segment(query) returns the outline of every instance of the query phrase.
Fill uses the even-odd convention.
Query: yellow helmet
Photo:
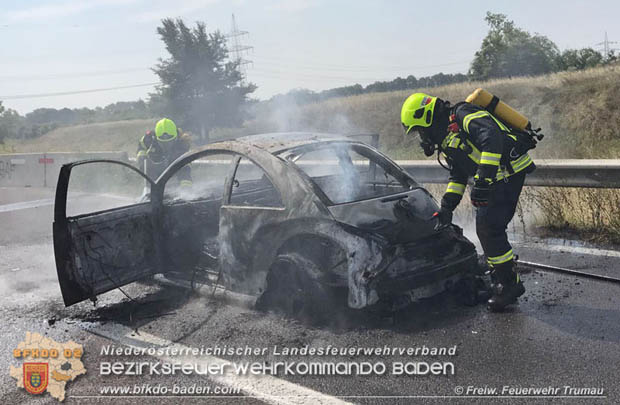
[[[401,121],[407,135],[416,127],[430,127],[433,121],[434,109],[436,103],[437,97],[433,97],[423,93],[414,93],[407,98],[403,104],[401,111]]]
[[[175,124],[172,120],[167,118],[164,118],[157,122],[155,129],[155,135],[159,141],[170,141],[176,138],[178,134],[177,128]]]

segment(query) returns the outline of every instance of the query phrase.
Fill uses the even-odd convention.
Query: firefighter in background
[[[453,106],[447,101],[421,93],[415,93],[408,97],[402,106],[401,120],[407,134],[418,133],[425,156],[431,156],[437,150],[446,160],[450,171],[449,184],[442,198],[440,211],[435,214],[439,227],[451,225],[453,212],[462,199],[469,178],[473,176],[474,184],[470,195],[472,203],[476,208],[476,231],[491,270],[493,295],[488,301],[488,310],[501,311],[508,305],[515,303],[525,290],[518,274],[514,271],[515,257],[506,233],[507,226],[513,218],[526,175],[534,170],[535,166],[527,151],[533,147],[518,137],[501,121],[484,109],[472,103],[462,102]]]
[[[137,161],[138,167],[146,173],[151,179],[156,180],[171,163],[190,149],[191,137],[187,134],[183,134],[180,128],[178,129],[173,121],[167,118],[163,118],[156,123],[155,131],[149,130],[142,137],[139,142],[137,153]],[[190,166],[186,165],[175,175],[181,187],[192,186],[191,170]]]

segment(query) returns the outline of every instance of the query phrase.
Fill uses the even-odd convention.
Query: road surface
[[[121,291],[113,291],[101,296],[96,308],[89,301],[65,309],[57,283],[51,237],[53,189],[0,189],[0,324],[3,330],[0,346],[0,377],[0,403],[56,403],[49,395],[33,396],[16,387],[8,372],[10,364],[17,364],[11,352],[30,330],[63,342],[71,340],[84,345],[87,374],[68,384],[65,403],[126,403],[175,404],[181,401],[207,403],[350,403],[373,404],[429,403],[512,403],[521,402],[618,403],[620,399],[618,368],[620,357],[620,285],[525,269],[522,276],[527,290],[519,305],[504,314],[489,314],[483,306],[462,307],[450,295],[442,295],[390,316],[347,314],[325,327],[254,311],[251,298],[204,288],[196,292],[157,285],[132,284]],[[236,375],[190,376],[140,375],[100,376],[102,363],[139,361],[182,362],[182,358],[166,355],[103,355],[102,348],[111,347],[242,348],[265,350],[259,355],[206,355],[193,358],[204,365],[222,362],[290,362],[362,362],[386,364],[387,372],[368,375],[283,375],[247,378]],[[522,259],[620,277],[620,255],[616,251],[530,240],[516,245]],[[169,387],[196,385],[241,390],[228,396],[175,397],[171,396],[125,395],[119,398],[101,393],[104,386],[141,386],[149,384]],[[415,348],[421,351],[415,356],[399,354],[310,356],[281,354],[284,349],[305,348]],[[446,375],[393,375],[393,365],[407,362],[452,363],[455,371]],[[519,388],[558,389],[553,398],[516,395]],[[430,356],[420,352],[426,348],[455,348],[456,355]],[[602,393],[584,397],[582,388],[602,389]],[[88,195],[79,200],[89,205]]]

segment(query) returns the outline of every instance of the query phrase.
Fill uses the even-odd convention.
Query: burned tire
[[[314,322],[321,322],[328,321],[336,308],[335,291],[320,282],[321,271],[315,263],[296,253],[288,253],[277,256],[271,266],[267,276],[266,289],[256,302],[257,309],[265,311],[269,310],[284,315]]]

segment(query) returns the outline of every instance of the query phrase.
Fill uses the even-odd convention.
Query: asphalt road
[[[123,289],[130,299],[117,290],[103,295],[95,308],[90,302],[64,308],[57,282],[51,242],[52,204],[44,202],[54,196],[50,189],[0,189],[0,322],[3,332],[0,341],[0,379],[0,403],[56,403],[49,395],[32,396],[17,388],[8,372],[10,363],[17,365],[11,353],[28,331],[41,333],[61,342],[71,340],[84,345],[87,374],[68,384],[65,403],[177,403],[184,402],[217,403],[353,403],[376,404],[425,403],[509,403],[522,402],[619,403],[620,395],[618,372],[620,349],[620,285],[525,269],[522,277],[527,289],[518,306],[503,314],[489,314],[483,306],[462,307],[448,293],[390,316],[345,314],[326,327],[254,311],[251,298],[219,291],[214,294],[207,286],[194,293],[181,289],[151,285],[132,284]],[[154,345],[158,347],[205,348],[267,348],[261,355],[222,355],[198,357],[203,363],[232,362],[355,362],[384,363],[388,371],[371,375],[282,375],[266,378],[182,376],[100,376],[101,363],[112,361],[180,361],[164,356],[106,356],[101,354],[102,346],[145,347]],[[529,241],[517,251],[523,259],[620,277],[620,255],[579,246],[549,245],[549,241]],[[132,386],[146,384],[173,386],[207,385],[220,388],[241,387],[243,396],[177,397],[101,396],[102,386]],[[320,348],[428,348],[457,346],[455,356],[401,355],[344,355],[328,356],[278,355],[283,349],[307,347]],[[392,375],[394,362],[451,362],[454,367],[454,375]],[[489,395],[488,389],[556,387],[560,395],[553,398]],[[575,388],[603,388],[602,398],[571,397],[575,391],[565,392],[566,385]],[[37,204],[14,205],[35,200]],[[84,205],[92,204],[85,196]]]

